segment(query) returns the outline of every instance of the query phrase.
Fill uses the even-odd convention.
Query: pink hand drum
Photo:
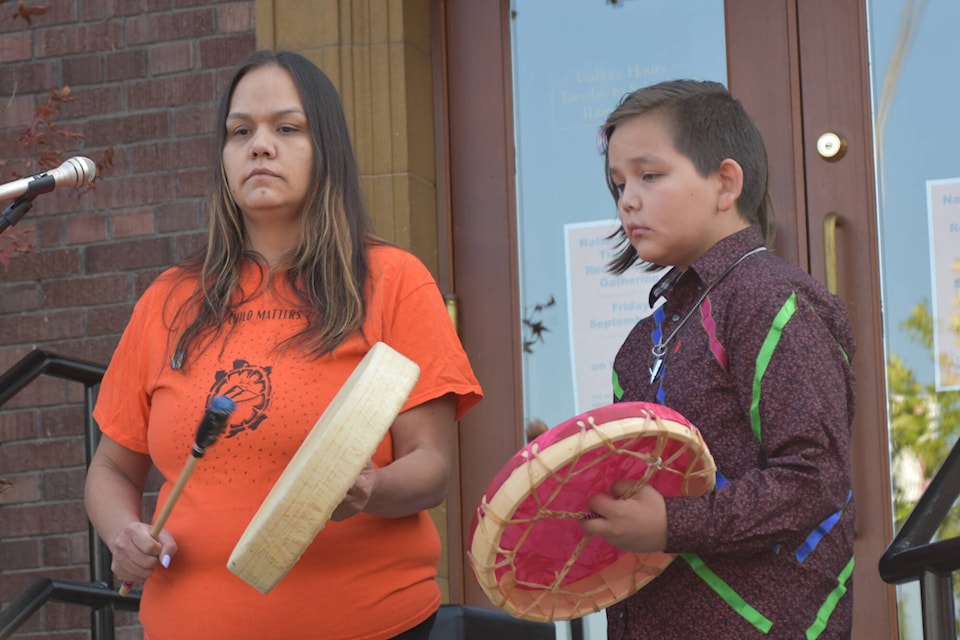
[[[493,604],[518,618],[540,621],[568,620],[599,611],[635,593],[664,570],[676,556],[665,553],[636,553],[620,550],[598,536],[585,535],[578,521],[590,516],[586,502],[594,495],[609,491],[616,481],[624,477],[637,481],[633,492],[648,483],[665,496],[699,496],[714,490],[716,466],[698,430],[677,412],[658,404],[634,402],[608,405],[577,416],[541,434],[511,458],[489,484],[476,511],[471,528],[468,557],[480,585]]]

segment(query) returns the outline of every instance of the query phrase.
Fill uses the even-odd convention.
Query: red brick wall
[[[138,296],[158,272],[195,248],[201,236],[201,203],[209,180],[213,142],[212,131],[219,91],[235,62],[255,49],[254,0],[25,0],[26,7],[51,7],[47,14],[32,16],[32,24],[14,16],[18,0],[0,0],[0,184],[38,170],[39,149],[18,147],[18,138],[50,91],[68,85],[75,100],[64,105],[54,121],[60,126],[83,134],[85,138],[57,143],[64,156],[83,155],[101,163],[110,149],[114,165],[100,172],[93,191],[84,194],[65,188],[37,197],[31,211],[12,229],[0,235],[0,249],[9,243],[11,234],[32,239],[34,250],[14,257],[6,270],[0,265],[0,376],[35,348],[106,365]],[[81,501],[85,467],[83,385],[43,375],[0,407],[0,611],[39,576],[88,580],[87,522]],[[50,604],[32,617],[14,637],[71,640],[89,637],[90,611],[80,605]],[[132,614],[119,614],[118,640],[142,637]]]

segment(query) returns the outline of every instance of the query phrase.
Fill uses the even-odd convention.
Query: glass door
[[[604,186],[595,130],[623,92],[667,77],[684,76],[724,81],[753,114],[767,142],[771,163],[771,194],[779,221],[775,251],[827,283],[826,222],[836,231],[836,288],[851,312],[857,344],[858,403],[854,439],[854,490],[857,500],[854,638],[895,638],[895,592],[880,579],[876,564],[889,540],[892,523],[879,276],[866,11],[866,0],[553,0],[435,0],[443,50],[441,78],[444,178],[439,186],[444,210],[450,213],[449,235],[462,338],[485,390],[485,400],[460,423],[457,491],[451,493],[451,592],[456,601],[491,606],[471,575],[465,549],[475,508],[490,480],[523,444],[525,423],[538,419],[550,427],[609,399],[609,361],[627,326],[645,311],[643,294],[603,278],[605,231],[617,223],[613,204]],[[818,136],[838,131],[848,145],[842,158],[824,159],[817,150]]]
[[[706,0],[679,3],[672,0],[513,0],[511,4],[511,52],[513,80],[518,241],[523,340],[524,412],[528,420],[553,426],[583,412],[612,402],[611,367],[616,350],[634,323],[649,313],[646,293],[658,277],[650,273],[613,278],[603,268],[611,256],[611,243],[606,237],[619,226],[616,209],[606,186],[597,136],[598,128],[623,95],[639,87],[678,77],[727,82],[723,0]]]
[[[898,530],[960,434],[960,198],[960,129],[957,125],[960,84],[952,80],[960,54],[956,25],[960,23],[960,4],[953,0],[870,0],[868,30],[871,65],[884,334],[890,440],[894,530]],[[923,635],[918,583],[899,586],[900,640],[921,640]],[[955,508],[937,534],[942,539],[960,536],[960,515]]]
[[[517,229],[522,337],[523,410],[529,436],[612,401],[611,366],[618,347],[637,320],[650,313],[647,294],[660,275],[632,271],[614,278],[604,268],[614,252],[608,236],[619,227],[616,208],[607,190],[596,132],[623,95],[639,87],[678,77],[727,82],[723,0],[702,0],[682,3],[671,0],[512,0],[510,20],[516,165]],[[595,640],[606,638],[604,612],[583,619],[583,637]],[[558,624],[558,639],[568,637],[570,625]]]

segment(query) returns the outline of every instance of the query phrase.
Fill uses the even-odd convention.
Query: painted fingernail
[[[168,568],[171,560],[171,556],[169,554],[165,554],[161,559],[161,563],[164,568]]]

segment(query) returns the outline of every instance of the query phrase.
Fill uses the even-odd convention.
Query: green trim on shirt
[[[617,400],[622,400],[624,393],[624,391],[619,382],[619,377],[616,371],[617,370],[613,370],[612,377],[612,382],[614,395]]]
[[[750,605],[731,587],[709,568],[697,554],[691,553],[680,553],[680,557],[684,559],[698,576],[733,609],[762,633],[768,633],[773,625],[771,621]]]
[[[768,333],[764,340],[759,353],[753,383],[753,391],[750,412],[751,427],[757,440],[761,441],[761,423],[759,411],[759,407],[762,388],[762,379],[771,360],[774,352],[782,336],[783,329],[797,310],[796,293],[793,292],[778,312]]]
[[[806,636],[807,640],[816,640],[825,629],[839,601],[847,591],[846,584],[852,574],[854,567],[854,557],[853,556],[838,577],[839,584],[829,595],[824,603],[818,611],[814,624],[806,630]]]

